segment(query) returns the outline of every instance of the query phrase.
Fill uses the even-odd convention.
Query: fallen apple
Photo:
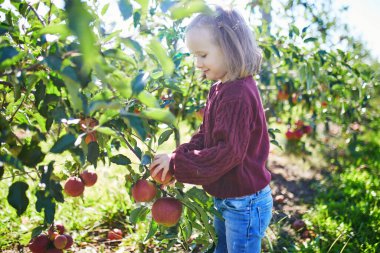
[[[300,219],[295,220],[292,224],[292,228],[298,231],[299,230],[305,227],[306,225],[304,221]]]
[[[116,228],[113,229],[109,231],[108,232],[107,236],[108,240],[121,240],[123,238],[123,234],[121,230]]]

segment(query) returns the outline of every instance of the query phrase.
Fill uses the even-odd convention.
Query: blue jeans
[[[261,249],[261,241],[265,234],[265,231],[269,225],[272,215],[273,200],[272,198],[270,185],[269,185],[260,191],[251,195],[235,198],[227,198],[223,199],[219,198],[214,198],[214,204],[216,209],[222,214],[224,221],[215,216],[214,225],[218,239],[215,253],[259,253]]]

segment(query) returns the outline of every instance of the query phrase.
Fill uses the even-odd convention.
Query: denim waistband
[[[270,185],[268,184],[267,186],[260,190],[252,194],[238,197],[219,198],[215,197],[213,198],[217,200],[226,199],[241,199],[255,197],[260,196],[258,195],[263,194],[267,192],[271,191]]]

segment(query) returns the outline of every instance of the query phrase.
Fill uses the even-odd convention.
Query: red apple
[[[132,195],[136,202],[148,202],[154,199],[156,195],[157,191],[157,190],[153,183],[143,179],[139,180],[138,180],[134,186],[132,188]]]
[[[294,132],[294,137],[296,140],[300,140],[302,137],[304,133],[302,130],[303,129],[299,129]]]
[[[179,220],[181,216],[182,210],[182,204],[179,200],[172,198],[166,197],[156,200],[152,207],[152,218],[159,224],[169,227],[174,226]]]
[[[172,180],[173,176],[171,172],[169,171],[168,171],[164,180],[162,180],[162,176],[163,170],[162,170],[156,175],[154,176],[156,177],[151,177],[158,183],[166,185],[169,184]],[[150,175],[152,176],[152,174],[154,170],[154,168],[150,170]]]
[[[32,238],[28,245],[29,249],[34,253],[39,253],[46,252],[48,246],[50,242],[49,238],[48,236],[44,234],[41,234],[36,237]]]
[[[304,122],[302,120],[298,120],[295,124],[297,128],[298,129],[302,128],[304,126]]]
[[[283,101],[287,100],[289,98],[289,94],[285,91],[279,90],[277,97],[278,100]]]
[[[80,177],[84,183],[85,186],[89,187],[94,185],[97,181],[97,175],[96,173],[91,171],[85,170],[80,175]]]
[[[292,228],[298,231],[299,230],[305,227],[306,225],[304,221],[300,219],[298,219],[294,221],[291,226],[292,226]]]
[[[59,234],[63,234],[65,232],[65,228],[63,224],[57,224],[55,225],[57,230],[58,230]]]
[[[289,129],[288,129],[286,133],[285,134],[287,139],[290,140],[294,140],[295,138],[294,132]]]
[[[64,250],[55,248],[51,248],[47,250],[46,253],[63,253],[63,251]]]
[[[302,129],[305,134],[311,134],[312,130],[312,127],[308,125],[305,125],[305,127],[304,125]]]
[[[66,247],[67,241],[67,237],[64,235],[58,235],[54,240],[54,246],[58,249],[64,249]]]
[[[48,231],[49,239],[52,241],[56,240],[54,239],[60,234],[56,231],[53,231],[50,230]]]
[[[123,238],[123,234],[121,230],[116,228],[114,229],[113,229],[109,231],[108,230],[108,234],[107,236],[108,240],[121,240]]]
[[[67,241],[66,245],[64,249],[69,249],[73,244],[73,239],[70,235],[66,234],[62,234],[66,237]]]
[[[97,141],[96,134],[95,132],[90,132],[92,133],[88,133],[85,138],[85,143],[88,144],[92,142],[96,142]]]
[[[73,176],[75,177],[70,177],[66,182],[64,186],[64,190],[69,196],[76,197],[81,195],[84,191],[85,184],[82,181],[79,177],[77,177]]]
[[[277,195],[276,197],[275,195],[274,201],[277,203],[284,203],[285,199],[285,196],[283,195]]]

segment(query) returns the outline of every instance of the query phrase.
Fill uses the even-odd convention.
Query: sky
[[[331,0],[337,5],[345,5],[349,6],[348,11],[344,13],[342,17],[344,21],[348,23],[352,30],[354,35],[362,39],[373,54],[373,55],[377,57],[378,61],[380,60],[380,25],[379,21],[380,5],[380,0]]]

